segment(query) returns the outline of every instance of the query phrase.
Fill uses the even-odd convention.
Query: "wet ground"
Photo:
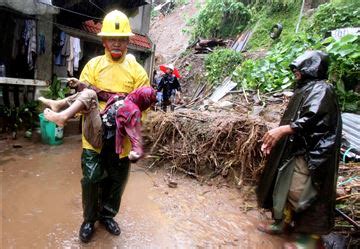
[[[171,177],[178,183],[177,188],[169,188],[167,183],[169,175],[161,170],[154,172],[148,172],[140,165],[133,165],[129,181],[123,199],[120,212],[116,218],[122,229],[122,233],[119,237],[110,235],[99,224],[91,243],[85,245],[79,242],[78,231],[82,218],[80,179],[81,179],[80,162],[81,144],[79,135],[65,138],[64,144],[59,146],[50,146],[23,141],[0,141],[1,211],[1,222],[0,233],[2,244],[1,248],[262,248],[281,248],[281,239],[260,233],[255,228],[259,218],[259,213],[255,210],[246,213],[243,211],[244,203],[238,190],[227,186],[202,184],[181,175]],[[13,148],[16,143],[23,147]]]

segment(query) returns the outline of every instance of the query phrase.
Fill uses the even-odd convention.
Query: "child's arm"
[[[77,89],[75,90],[78,92],[79,92],[83,91],[85,88],[89,88],[95,91],[97,95],[99,101],[102,101],[107,102],[111,97],[115,95],[126,97],[126,95],[122,93],[117,93],[105,91],[98,88],[85,82],[80,82],[78,79],[74,78],[69,78],[68,81],[69,86]]]
[[[115,95],[122,96],[124,98],[127,96],[123,93],[117,93],[105,91],[100,89],[96,87],[91,85],[91,86],[87,87],[95,91],[97,95],[99,101],[102,101],[107,102],[111,97]]]
[[[132,147],[131,151],[129,155],[129,159],[132,161],[136,161],[142,157],[143,155],[142,137],[141,132],[141,114],[140,112],[136,112],[129,122],[126,123],[124,128],[130,140]]]

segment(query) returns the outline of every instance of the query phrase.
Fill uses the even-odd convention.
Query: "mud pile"
[[[187,53],[182,55],[176,62],[175,64],[181,73],[181,77],[180,82],[182,89],[183,94],[189,97],[194,96],[198,88],[208,84],[205,77],[205,67],[204,63],[205,59],[205,55],[198,54],[194,54],[189,50],[187,50]]]
[[[151,167],[155,165],[162,165],[173,170],[178,170],[194,177],[200,180],[205,180],[220,175],[234,181],[238,185],[253,182],[257,179],[262,170],[264,159],[260,150],[261,144],[261,139],[268,128],[258,121],[251,119],[249,116],[233,112],[213,112],[203,111],[183,110],[169,113],[160,113],[162,112],[151,113],[145,126],[147,128],[146,137],[151,145],[151,149],[150,153],[154,159]]]

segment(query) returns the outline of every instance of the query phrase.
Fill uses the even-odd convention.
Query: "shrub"
[[[194,39],[198,37],[211,38],[225,38],[235,36],[239,34],[246,26],[250,20],[250,13],[248,9],[240,1],[234,0],[225,0],[221,1],[215,0],[207,0],[205,5],[200,11],[198,15],[193,21],[194,25],[192,33]]]
[[[359,85],[360,73],[360,35],[348,35],[336,42],[332,37],[322,41],[309,35],[302,34],[288,41],[280,42],[270,50],[265,58],[257,60],[245,60],[234,72],[233,78],[243,89],[258,89],[264,92],[270,92],[282,90],[291,87],[294,81],[293,76],[288,67],[292,61],[306,50],[311,49],[321,49],[327,52],[330,57],[329,81],[335,85],[341,106],[342,111],[355,112],[360,112],[360,94],[355,92],[354,88]],[[329,44],[326,48],[323,46]]]
[[[38,122],[39,106],[39,101],[31,101],[24,104],[19,107],[11,106],[13,107],[8,107],[4,105],[0,105],[0,117],[4,117],[4,122],[1,128],[2,131],[13,131],[15,132],[21,129],[25,128],[26,130],[30,130],[36,127]]]
[[[271,47],[275,44],[281,40],[287,39],[290,37],[292,37],[295,31],[299,16],[299,12],[301,7],[302,0],[251,0],[249,5],[251,13],[251,25],[248,25],[253,32],[252,36],[247,46],[248,50],[256,50],[260,48],[262,49]],[[283,29],[280,37],[274,40],[270,38],[270,31],[273,26],[278,23],[282,25]],[[301,23],[305,22],[304,17]],[[300,25],[300,29],[301,27],[304,25]]]
[[[360,112],[360,94],[355,92],[354,88],[360,84],[360,35],[347,35],[340,39],[339,41],[333,42],[326,48],[330,56],[332,62],[329,69],[329,78],[336,86],[337,92],[339,97],[342,110],[350,112]]]
[[[264,92],[270,92],[288,88],[293,84],[293,75],[289,69],[289,64],[304,51],[310,48],[319,48],[319,45],[315,46],[319,40],[305,34],[299,34],[291,39],[279,42],[270,50],[265,58],[258,60],[247,60],[236,69],[234,73],[234,78],[240,86],[246,89],[259,89]]]
[[[310,26],[307,31],[311,33],[315,33],[325,35],[329,31],[340,28],[349,27],[356,27],[360,26],[360,2],[356,3],[348,4],[333,4],[335,3],[324,4],[320,6],[314,15]]]
[[[206,73],[207,79],[210,84],[217,84],[222,82],[227,76],[231,76],[236,67],[241,63],[243,58],[241,54],[231,49],[216,49],[215,51],[206,57],[205,62]]]

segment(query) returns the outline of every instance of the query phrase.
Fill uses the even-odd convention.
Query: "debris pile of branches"
[[[174,171],[180,171],[192,176],[200,180],[205,180],[220,175],[224,177],[230,176],[239,187],[244,183],[250,183],[257,179],[263,169],[264,159],[260,150],[261,139],[267,128],[259,122],[239,113],[231,112],[212,112],[202,111],[183,110],[169,113],[154,113],[150,115],[145,126],[147,128],[146,137],[152,145],[150,153],[154,160],[150,167],[157,165],[164,165]]]
[[[337,187],[337,212],[341,214],[336,221],[335,230],[341,231],[341,233],[348,234],[357,234],[357,242],[360,242],[359,234],[360,228],[360,173],[360,163],[351,162],[345,164],[341,162],[339,169],[339,175]]]

